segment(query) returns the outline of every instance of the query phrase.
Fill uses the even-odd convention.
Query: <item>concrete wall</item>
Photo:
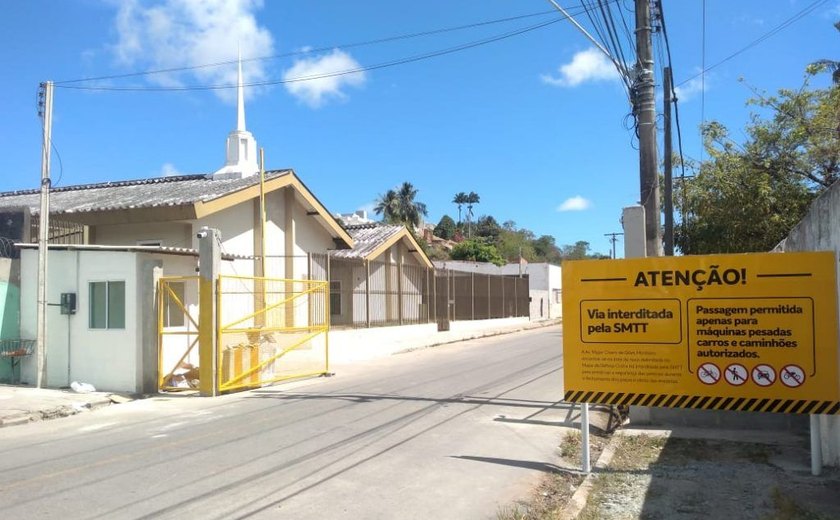
[[[778,251],[833,251],[840,258],[840,182],[836,182],[813,203],[805,217],[799,222],[776,249]],[[823,464],[833,466],[840,466],[840,416],[819,416],[822,446]],[[836,263],[837,271],[837,277],[840,281],[840,263]],[[838,294],[840,294],[840,285],[837,286]]]
[[[20,263],[19,259],[0,258],[0,339],[20,339]],[[0,364],[0,381],[12,381],[11,364],[8,360],[3,360]]]
[[[93,384],[98,391],[149,392],[157,390],[157,318],[155,310],[155,270],[158,276],[166,269],[168,275],[194,275],[195,257],[109,251],[54,251],[49,252],[48,304],[59,303],[61,293],[74,292],[77,296],[77,312],[72,315],[61,315],[59,306],[51,305],[47,308],[48,328],[46,358],[47,375],[45,384],[50,387],[64,387],[75,381]],[[89,283],[99,281],[125,281],[125,327],[120,329],[90,329],[90,296]],[[37,333],[37,250],[22,250],[21,255],[21,338],[34,339]],[[21,363],[21,382],[34,385],[36,378],[36,358],[32,355]],[[187,291],[188,305],[194,306],[198,295]]]
[[[528,325],[530,319],[522,317],[500,319],[451,322],[449,331],[438,332],[436,323],[426,324],[341,330],[332,330],[329,334],[330,361],[339,364],[385,356],[398,352],[484,336],[490,332],[523,328]]]
[[[194,236],[191,222],[152,222],[150,223],[103,225],[98,225],[93,228],[91,243],[101,245],[136,245],[140,242],[148,242],[159,241],[163,246],[188,248],[192,247]]]
[[[91,383],[99,390],[135,392],[138,388],[137,373],[138,348],[142,340],[138,320],[137,253],[118,252],[65,251],[50,251],[47,303],[58,303],[61,293],[74,291],[77,295],[77,312],[73,315],[61,315],[59,307],[50,305],[47,310],[48,327],[46,357],[46,385],[52,387],[64,387],[75,381]],[[125,281],[125,327],[121,329],[90,329],[90,302],[89,283],[97,281]],[[37,250],[23,250],[21,260],[21,336],[28,338],[36,338],[37,294]],[[21,381],[35,384],[36,361],[34,355],[22,362]]]

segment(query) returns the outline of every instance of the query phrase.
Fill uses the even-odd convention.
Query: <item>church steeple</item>
[[[242,69],[241,51],[238,55],[237,96],[237,121],[236,128],[229,133],[226,145],[226,164],[212,175],[213,179],[240,178],[257,174],[259,170],[257,159],[257,147],[255,137],[246,129],[245,122],[244,88]]]
[[[241,50],[238,48],[238,65],[237,100],[237,125],[236,130],[242,132],[246,131],[245,122],[244,99],[244,89],[242,75]]]

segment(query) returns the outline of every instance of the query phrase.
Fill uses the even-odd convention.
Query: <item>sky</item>
[[[42,129],[36,106],[39,82],[54,80],[52,181],[57,186],[215,171],[224,164],[225,137],[236,124],[235,90],[200,87],[236,85],[236,52],[241,52],[246,83],[260,84],[246,88],[246,124],[265,152],[267,169],[292,168],[331,213],[372,209],[377,196],[407,180],[419,188],[418,199],[428,205],[428,222],[436,223],[445,213],[457,219],[454,193],[474,191],[482,198],[474,211],[556,239],[558,245],[587,240],[594,251],[609,253],[607,233],[620,232],[621,208],[639,202],[638,142],[628,124],[629,102],[613,66],[578,29],[542,0],[317,1],[201,0],[33,0],[4,3],[0,26],[5,42],[0,51],[5,80],[0,83],[0,156],[5,163],[0,192],[39,187]],[[720,120],[739,140],[749,119],[752,89],[772,93],[781,88],[799,88],[806,65],[820,58],[839,59],[840,36],[832,24],[840,19],[840,0],[662,0],[677,86],[684,154],[694,160],[704,158],[699,132],[700,121]],[[579,1],[559,0],[588,31],[594,30]],[[634,18],[631,0],[612,1],[624,14],[631,31]],[[662,66],[661,35],[654,37],[656,70]],[[811,82],[816,88],[830,84],[826,74]],[[163,68],[167,73],[128,75]],[[630,42],[623,38],[625,52],[631,56]],[[625,33],[617,18],[619,37]]]

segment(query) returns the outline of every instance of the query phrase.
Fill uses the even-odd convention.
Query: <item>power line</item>
[[[265,86],[290,83],[335,77],[391,67],[424,60],[450,54],[496,42],[533,31],[565,20],[567,17],[563,16],[546,22],[529,26],[495,36],[475,41],[440,50],[367,66],[327,73],[283,79],[278,79],[246,83],[243,86]],[[65,84],[55,86],[66,89],[101,91],[196,91],[219,90],[238,88],[236,84],[196,85],[192,86],[160,87],[120,87],[69,85]]]
[[[730,55],[674,86],[679,87],[727,62],[750,49],[758,45],[812,12],[821,5],[826,3],[829,0],[816,0],[789,18],[766,33]]]
[[[550,10],[509,17],[478,22],[469,24],[398,35],[351,43],[327,45],[312,49],[308,49],[273,55],[243,59],[242,62],[265,61],[295,56],[326,52],[337,48],[342,49],[348,49],[402,40],[412,39],[451,32],[514,21],[529,18],[556,14],[556,10]],[[137,72],[58,81],[54,83],[58,86],[75,83],[127,78],[149,75],[186,71],[225,66],[238,63],[238,59],[233,59],[218,62],[189,66],[150,70]]]

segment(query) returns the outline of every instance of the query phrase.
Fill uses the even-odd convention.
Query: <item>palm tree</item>
[[[466,199],[465,202],[467,206],[468,235],[471,239],[471,223],[473,215],[473,205],[480,203],[480,198],[478,194],[472,191],[466,195]]]
[[[427,208],[425,204],[415,200],[418,191],[410,182],[405,182],[397,189],[390,189],[384,195],[380,195],[376,202],[374,210],[377,215],[382,214],[384,222],[394,224],[403,224],[412,229],[418,228],[423,217],[427,215]]]
[[[461,216],[462,209],[462,205],[466,204],[468,196],[465,192],[459,192],[454,195],[452,202],[457,205],[459,213],[458,224],[460,226],[462,221]]]
[[[415,201],[418,191],[410,182],[403,182],[398,191],[398,196],[400,211],[400,221],[411,229],[415,229],[419,227],[423,216],[427,216],[427,209],[425,204],[421,202]]]
[[[400,222],[400,200],[397,193],[394,189],[389,189],[384,195],[380,195],[376,202],[374,209],[375,214],[383,216],[383,221],[389,223]]]

